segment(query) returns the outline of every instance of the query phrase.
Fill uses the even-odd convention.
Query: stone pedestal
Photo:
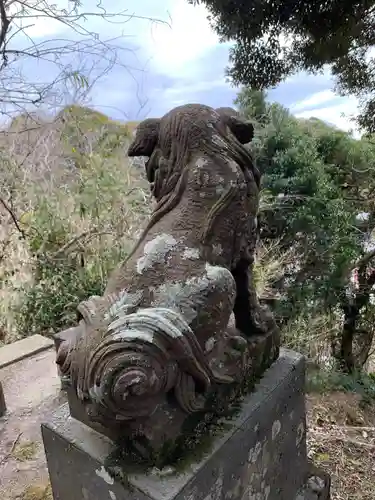
[[[6,406],[4,394],[1,382],[0,383],[0,417],[4,416],[5,414],[7,409]]]
[[[117,447],[108,437],[70,416],[68,404],[64,405],[53,415],[50,421],[42,425],[42,432],[53,493],[55,500],[244,500],[325,500],[329,498],[329,478],[309,466],[306,455],[306,433],[304,387],[305,379],[305,365],[303,356],[283,349],[280,357],[266,372],[253,393],[245,399],[238,414],[212,433],[194,452],[174,467],[167,467],[161,471],[155,469],[147,470],[139,466],[133,466],[124,458],[119,458]]]

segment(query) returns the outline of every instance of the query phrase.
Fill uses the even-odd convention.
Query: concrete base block
[[[50,339],[38,334],[36,334],[4,346],[0,348],[0,369],[29,357],[53,347],[53,341]]]
[[[208,443],[191,456],[185,457],[181,463],[160,470],[148,469],[134,463],[119,452],[119,447],[107,437],[70,416],[68,404],[64,405],[41,427],[53,493],[55,500],[241,500],[327,500],[329,496],[329,480],[311,469],[306,457],[306,432],[304,391],[305,365],[303,357],[291,351],[281,350],[280,358],[265,373],[255,391],[245,399],[237,416],[228,421],[225,426],[213,431]],[[312,491],[309,485],[316,479],[318,491]],[[320,495],[314,497],[310,493]]]
[[[7,410],[5,400],[4,394],[1,382],[0,383],[0,417],[4,416]]]

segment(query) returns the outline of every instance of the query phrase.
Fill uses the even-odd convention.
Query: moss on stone
[[[181,434],[176,440],[166,441],[161,448],[155,451],[145,438],[137,437],[123,439],[117,442],[114,452],[107,458],[105,466],[110,474],[114,473],[116,478],[123,484],[128,484],[128,476],[137,473],[143,473],[152,468],[161,470],[166,467],[172,467],[177,473],[182,472],[193,463],[199,462],[205,455],[211,451],[215,439],[229,430],[233,426],[231,422],[241,411],[244,397],[250,393],[264,373],[278,357],[278,348],[274,343],[271,335],[259,354],[257,366],[249,369],[248,376],[244,376],[242,383],[216,386],[208,397],[203,411],[192,414],[186,418]],[[143,450],[142,456],[137,449],[137,445]],[[146,450],[148,454],[147,458],[143,455]]]

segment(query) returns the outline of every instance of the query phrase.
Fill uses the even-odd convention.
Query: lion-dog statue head
[[[159,192],[157,188],[158,184],[154,182],[159,176],[158,170],[159,164],[158,151],[156,147],[157,144],[161,120],[160,118],[150,118],[145,120],[138,125],[135,138],[130,146],[128,150],[128,157],[134,157],[141,156],[148,157],[146,164],[146,171],[147,179],[150,184],[152,193],[158,201]],[[215,110],[222,118],[232,133],[241,144],[247,144],[253,139],[254,133],[254,128],[252,122],[242,118],[238,112],[232,108],[228,107],[222,107]],[[259,173],[255,167],[257,176],[259,180]]]
[[[81,334],[75,343],[61,346],[57,359],[62,373],[69,376],[76,393],[91,414],[105,426],[121,425],[143,433],[148,421],[152,426],[173,400],[174,410],[185,416],[205,408],[211,388],[240,381],[249,360],[246,354],[248,332],[228,328],[228,320],[234,309],[238,294],[238,287],[232,270],[248,260],[248,248],[253,232],[253,222],[258,208],[259,176],[249,152],[243,145],[253,137],[253,126],[235,116],[235,112],[226,108],[217,110],[205,105],[190,104],[175,108],[159,119],[149,119],[140,124],[129,150],[129,156],[149,156],[147,178],[154,183],[153,189],[157,204],[147,225],[129,257],[110,277],[104,296],[91,298],[78,306],[82,316]]]

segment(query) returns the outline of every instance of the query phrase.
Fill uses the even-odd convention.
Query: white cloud
[[[177,87],[172,87],[165,90],[165,93],[171,96],[174,95],[178,95],[182,94],[183,95],[195,93],[202,92],[209,90],[213,90],[219,88],[224,88],[229,86],[224,77],[216,80],[200,81],[185,85],[181,85]]]
[[[329,106],[302,111],[303,112],[294,113],[297,118],[309,118],[314,117],[334,125],[340,129],[346,131],[353,130],[354,136],[359,137],[360,133],[356,128],[354,123],[350,119],[358,114],[358,100],[353,97],[349,97],[345,98],[342,98],[340,104],[336,104]]]
[[[332,84],[332,78],[331,71],[329,66],[325,66],[322,72],[312,75],[304,71],[300,72],[292,75],[287,78],[284,83],[298,83],[303,84],[306,80],[311,81],[312,79],[317,83],[328,84],[326,85]]]
[[[337,99],[341,98],[330,89],[327,89],[322,91],[314,93],[309,97],[292,105],[290,109],[292,112],[305,110],[309,108],[314,108],[322,104]]]
[[[145,42],[147,48],[152,58],[151,63],[155,69],[162,73],[175,77],[182,77],[191,74],[192,69],[191,64],[202,56],[208,51],[219,43],[218,37],[210,27],[207,18],[207,11],[205,7],[201,5],[194,6],[190,4],[185,0],[172,0],[169,14],[170,18],[164,17],[171,25],[155,24]]]
[[[188,102],[194,102],[195,98],[194,97],[195,94],[200,94],[206,92],[214,92],[217,90],[228,88],[228,84],[223,76],[223,78],[212,80],[193,82],[190,84],[184,84],[174,87],[172,87],[162,90],[163,99],[164,99],[172,106],[178,106],[184,104]]]

